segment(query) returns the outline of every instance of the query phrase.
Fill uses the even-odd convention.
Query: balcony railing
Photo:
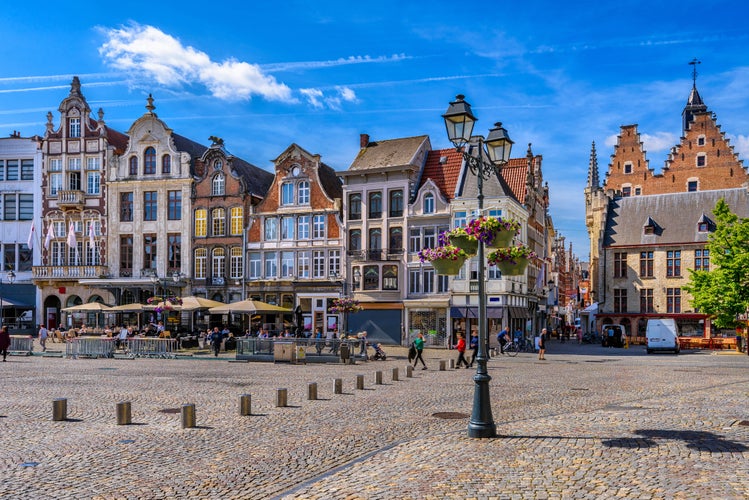
[[[33,279],[85,279],[98,278],[104,276],[109,272],[107,266],[94,265],[89,266],[34,266],[32,269],[33,275]]]
[[[81,209],[85,203],[85,193],[80,190],[60,190],[58,193],[58,206],[61,208]]]

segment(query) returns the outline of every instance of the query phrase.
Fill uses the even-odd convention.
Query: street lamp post
[[[506,130],[498,122],[490,131],[486,139],[478,136],[477,155],[472,155],[468,145],[471,141],[473,128],[477,118],[472,114],[470,105],[464,99],[464,95],[457,95],[455,101],[451,102],[443,117],[449,139],[462,154],[465,162],[477,179],[477,191],[478,211],[480,216],[483,209],[483,182],[498,174],[499,170],[509,159],[513,142],[509,137]],[[472,414],[468,426],[468,436],[474,438],[490,438],[496,436],[496,426],[493,420],[490,400],[489,383],[491,379],[487,372],[488,340],[485,281],[484,242],[479,241],[477,253],[478,265],[478,325],[479,341],[477,355],[477,370],[474,380],[475,384]],[[487,154],[489,161],[484,161]]]
[[[4,315],[4,306],[2,298],[2,291],[0,288],[0,329],[3,325]],[[7,273],[6,277],[8,284],[12,285],[14,283],[16,276],[12,269]],[[2,279],[0,279],[0,285],[2,285]]]

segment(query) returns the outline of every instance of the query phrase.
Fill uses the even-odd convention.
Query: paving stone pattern
[[[749,499],[749,355],[688,351],[678,355],[646,355],[643,348],[619,349],[551,342],[545,362],[530,354],[490,359],[492,409],[500,437],[474,440],[465,433],[473,399],[473,369],[439,370],[439,361],[456,357],[455,351],[425,350],[429,371],[415,370],[412,378],[406,378],[406,350],[387,346],[388,361],[359,362],[355,365],[327,364],[236,363],[229,354],[172,360],[148,359],[70,359],[39,356],[11,357],[0,365],[0,499],[156,499],[191,498],[224,499],[523,499],[528,498]],[[116,403],[131,401],[133,425],[117,426]],[[182,429],[180,408],[187,403],[196,404],[196,428]],[[52,400],[67,397],[68,421],[52,422]],[[240,395],[251,394],[252,416],[239,416]],[[276,407],[276,390],[288,388],[288,407]],[[318,383],[318,400],[308,401],[308,383]],[[343,394],[334,394],[334,380],[343,379]],[[400,381],[392,381],[392,368],[400,368]],[[364,390],[355,387],[359,374],[364,375]],[[383,385],[375,385],[377,371],[383,371]],[[61,350],[60,344],[48,344],[48,351]]]

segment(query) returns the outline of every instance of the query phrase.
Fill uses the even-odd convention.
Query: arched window
[[[232,247],[230,250],[231,265],[230,266],[230,277],[233,279],[241,279],[243,272],[243,262],[242,247]]]
[[[197,248],[194,253],[195,257],[194,267],[195,271],[195,279],[205,279],[206,277],[207,249],[203,248]]]
[[[219,278],[225,275],[225,248],[215,248],[212,253],[212,271],[211,276],[215,278]]]
[[[207,209],[195,209],[195,237],[203,237],[207,236]]]
[[[154,147],[147,147],[144,153],[144,174],[156,174],[156,153]]]
[[[429,193],[424,196],[423,207],[423,214],[431,214],[435,212],[435,207],[434,194]]]
[[[131,156],[129,160],[129,175],[138,175],[138,160],[136,156]]]
[[[212,195],[216,196],[225,195],[225,179],[223,173],[219,173],[214,176],[212,183]]]
[[[212,229],[212,236],[224,236],[226,223],[225,216],[225,210],[222,208],[216,208],[211,211]]]
[[[171,156],[167,154],[168,155],[163,155],[162,160],[162,172],[163,174],[167,174],[171,172]]]
[[[230,231],[230,235],[241,235],[243,228],[243,207],[232,207],[230,211],[231,216]]]

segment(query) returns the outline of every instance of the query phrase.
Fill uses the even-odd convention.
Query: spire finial
[[[693,66],[692,74],[693,80],[693,87],[696,87],[696,79],[698,74],[696,68],[698,64],[701,64],[701,60],[700,62],[697,58],[694,58],[693,60],[688,63]]]
[[[148,105],[147,103],[146,108],[150,114],[153,114],[155,107],[153,104],[154,99],[150,93],[147,99]]]

